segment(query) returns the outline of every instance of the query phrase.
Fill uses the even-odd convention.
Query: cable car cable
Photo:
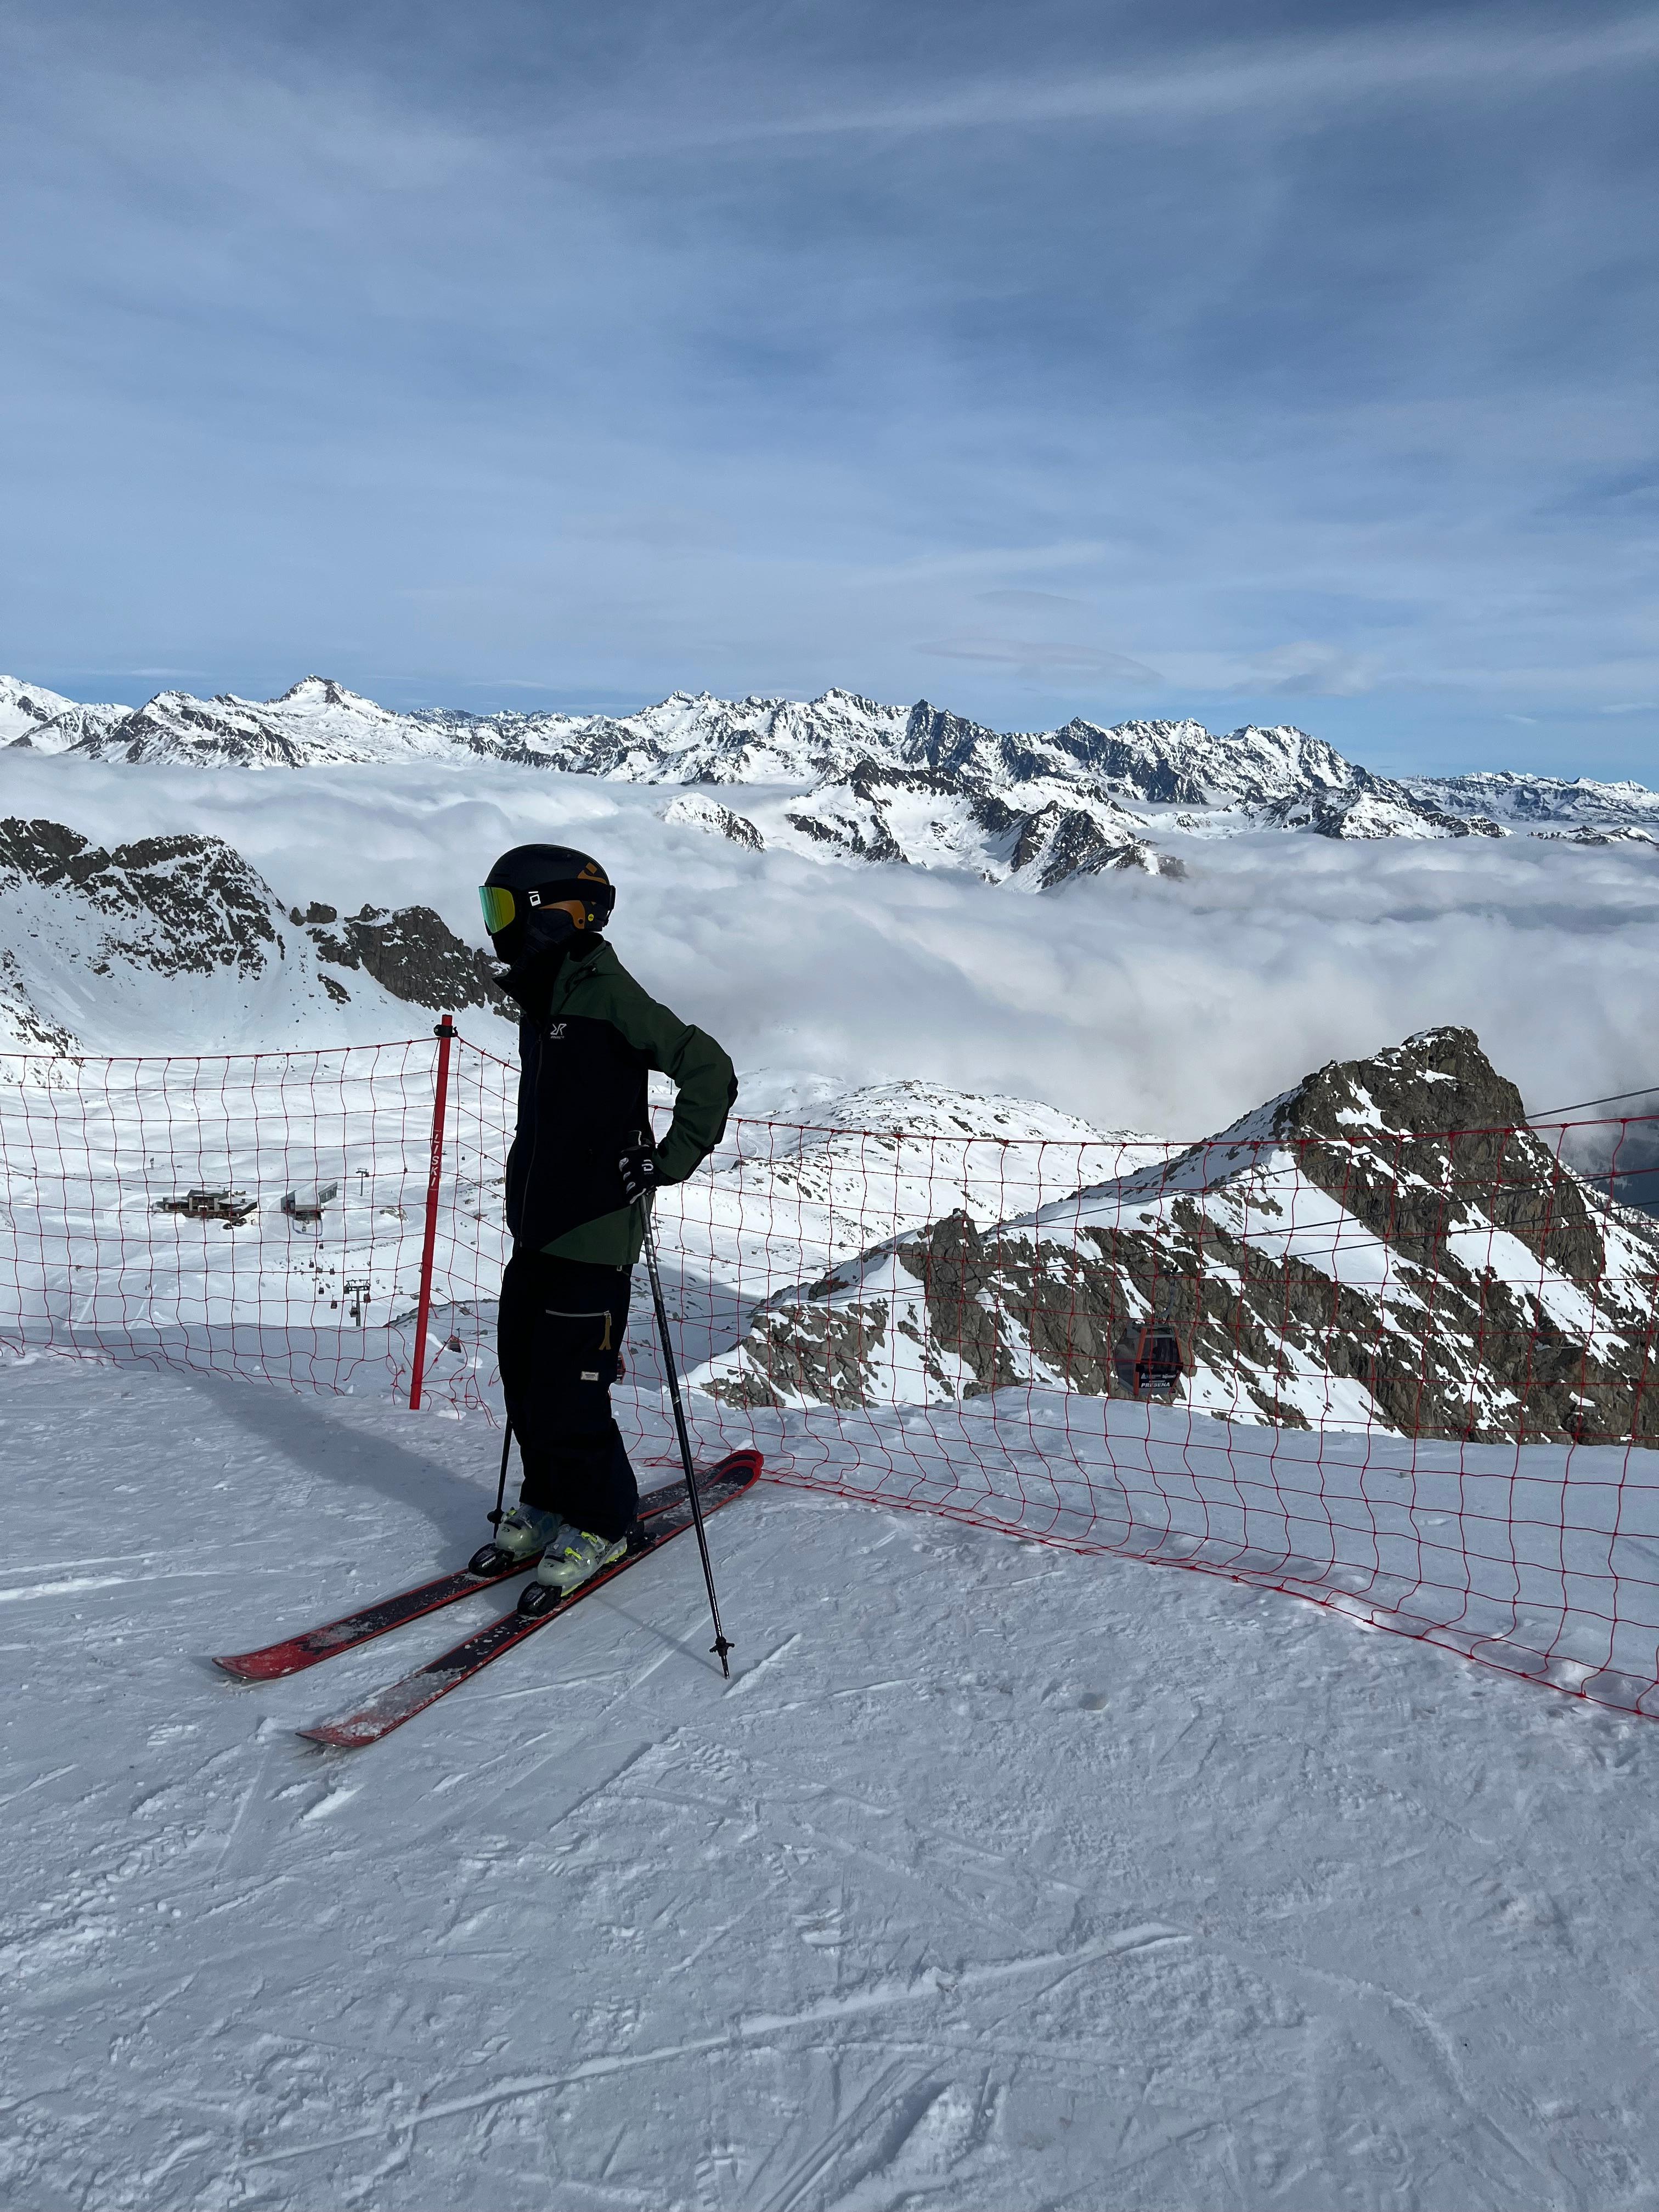
[[[1638,1089],[1591,1100],[1528,1113],[1526,1119],[1530,1122],[1557,1115],[1573,1113],[1591,1106],[1618,1103],[1627,1098],[1645,1097],[1659,1094],[1659,1082]],[[1653,1118],[1647,1116],[1632,1116],[1631,1119]]]

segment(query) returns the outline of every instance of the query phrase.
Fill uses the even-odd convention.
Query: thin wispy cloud
[[[1644,68],[1659,61],[1659,18],[1646,11],[1615,21],[1547,31],[1518,29],[1512,15],[1495,9],[1473,27],[1455,28],[1425,21],[1357,27],[1343,33],[1294,38],[1237,38],[1190,52],[1175,68],[1127,64],[1021,81],[999,76],[890,102],[813,109],[794,115],[754,118],[739,132],[712,130],[702,142],[691,131],[682,143],[763,143],[781,137],[1041,125],[1070,121],[1194,123],[1236,113],[1264,119],[1334,103],[1425,94],[1491,100],[1541,87],[1556,88],[1572,76]]]
[[[1013,11],[990,0],[806,0],[783,11],[637,0],[624,12],[508,0],[229,12],[200,0],[18,0],[0,21],[0,68],[12,96],[0,221],[8,531],[0,548],[0,667],[71,692],[89,665],[121,696],[166,681],[264,696],[312,668],[391,700],[643,701],[676,688],[921,696],[1006,726],[1135,712],[1303,720],[1377,765],[1577,766],[1659,775],[1659,653],[1647,611],[1656,442],[1648,368],[1659,340],[1659,150],[1651,125],[1659,17],[1624,8],[1321,6],[1313,0],[1176,0],[1158,11],[1048,0]]]
[[[1096,647],[1057,641],[972,634],[960,637],[918,643],[915,650],[927,656],[1006,666],[1030,675],[1084,674],[1104,677],[1138,684],[1161,684],[1164,679],[1157,672],[1125,655]]]

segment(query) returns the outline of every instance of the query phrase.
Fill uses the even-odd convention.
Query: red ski
[[[620,1576],[665,1542],[694,1525],[686,1486],[683,1481],[642,1500],[641,1540],[622,1559],[560,1600],[535,1584],[524,1593],[520,1604],[540,1597],[538,1609],[507,1612],[438,1657],[373,1696],[365,1705],[341,1718],[296,1731],[310,1741],[337,1748],[357,1747],[377,1741],[482,1670],[488,1664]],[[763,1464],[760,1452],[746,1449],[729,1455],[698,1478],[698,1497],[705,1518],[750,1488],[759,1478]]]
[[[250,1652],[215,1657],[213,1663],[242,1681],[259,1681],[286,1677],[383,1635],[404,1625],[528,1571],[537,1564],[535,1558],[507,1563],[488,1573],[462,1569],[376,1601],[333,1621]]]

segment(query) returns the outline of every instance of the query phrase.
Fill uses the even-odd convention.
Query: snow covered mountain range
[[[821,859],[956,867],[1037,890],[1111,867],[1179,874],[1182,863],[1152,841],[1158,830],[1201,837],[1272,829],[1345,839],[1491,837],[1524,832],[1586,842],[1659,842],[1659,794],[1638,785],[1492,773],[1445,778],[1379,776],[1290,725],[1212,732],[1196,721],[1134,721],[1108,727],[1080,720],[1038,733],[999,733],[921,701],[907,709],[833,690],[811,701],[678,694],[629,716],[422,709],[399,714],[313,676],[267,702],[163,691],[140,708],[82,703],[0,677],[0,744],[76,758],[264,769],[484,758],[641,783],[702,787],[669,803],[665,814],[755,848],[771,844]]]

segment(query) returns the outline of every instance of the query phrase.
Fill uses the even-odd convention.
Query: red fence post
[[[409,1406],[410,1410],[419,1410],[429,1318],[451,1046],[455,1034],[451,1014],[444,1014],[434,1032],[439,1041],[422,1250]]]

